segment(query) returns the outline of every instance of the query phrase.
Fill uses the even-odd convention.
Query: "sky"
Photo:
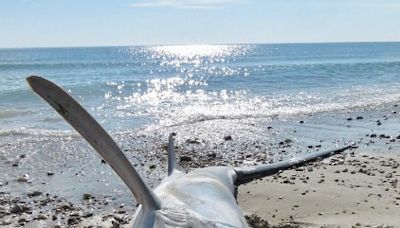
[[[0,48],[25,47],[109,46],[130,45],[177,44],[250,43],[300,43],[321,42],[400,41],[400,0],[394,0],[113,0],[0,0]]]

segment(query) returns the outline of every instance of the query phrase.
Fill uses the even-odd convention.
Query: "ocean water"
[[[5,135],[31,132],[32,134],[48,130],[64,130],[69,129],[60,117],[56,114],[28,88],[24,78],[30,75],[39,75],[59,84],[76,98],[109,130],[126,130],[153,125],[164,126],[172,126],[200,121],[218,119],[234,119],[282,117],[338,110],[346,110],[375,107],[400,100],[400,43],[337,43],[333,44],[277,44],[237,45],[191,45],[78,48],[8,49],[0,49],[0,137]]]

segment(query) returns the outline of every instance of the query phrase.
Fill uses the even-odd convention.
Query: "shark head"
[[[352,147],[351,145],[328,151],[313,153],[305,156],[271,164],[261,165],[249,168],[218,166],[195,169],[187,174],[178,163],[174,149],[174,135],[170,134],[168,148],[168,176],[153,190],[149,188],[111,137],[85,109],[71,96],[55,84],[43,78],[36,76],[29,76],[27,80],[32,89],[60,114],[108,163],[128,187],[140,205],[134,217],[133,227],[147,228],[178,227],[248,227],[243,214],[236,202],[237,187],[252,180],[277,173],[280,171],[303,165],[309,162],[322,158],[328,157]]]

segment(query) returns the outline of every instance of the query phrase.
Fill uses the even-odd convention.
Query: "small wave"
[[[126,61],[118,62],[110,62],[102,61],[94,62],[96,61],[88,62],[52,62],[33,62],[11,63],[0,63],[0,70],[6,70],[23,69],[27,70],[46,69],[74,69],[79,68],[83,69],[88,68],[109,68],[110,66],[117,67],[136,66],[140,66],[140,63],[134,63]]]
[[[278,115],[253,115],[249,114],[251,115],[240,115],[236,116],[230,115],[223,115],[207,116],[203,115],[193,116],[189,118],[188,119],[178,123],[172,124],[166,127],[174,127],[179,126],[192,124],[209,121],[222,120],[234,120],[249,119],[268,118],[275,117]]]
[[[51,137],[51,136],[58,137],[63,137],[67,136],[69,137],[73,136],[77,136],[77,133],[75,133],[69,130],[55,130],[35,129],[22,128],[19,128],[15,129],[0,129],[0,137],[7,137],[14,136],[12,137],[19,136],[33,136],[38,137],[42,136]]]
[[[0,110],[0,119],[14,118],[18,116],[23,116],[33,114],[33,112],[31,111],[24,111],[12,109],[6,109],[4,110]]]
[[[47,117],[42,120],[42,122],[54,123],[63,121],[64,120],[60,117],[57,116],[53,117]]]
[[[377,108],[400,101],[400,93],[395,89],[392,90],[370,89],[366,90],[339,91],[332,93],[327,92],[324,94],[321,92],[315,94],[302,92],[298,94],[284,95],[286,96],[248,98],[244,100],[233,100],[215,105],[209,105],[205,103],[197,104],[192,104],[173,108],[173,110],[168,110],[160,120],[160,126],[171,127],[192,124],[208,121],[221,120],[237,120],[244,119],[277,118],[313,114],[327,112],[344,111],[361,110]]]

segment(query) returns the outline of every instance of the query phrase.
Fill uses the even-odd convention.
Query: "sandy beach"
[[[347,144],[350,140],[356,142],[357,148],[325,160],[258,180],[239,187],[238,203],[248,218],[251,227],[400,227],[400,194],[398,188],[400,156],[398,152],[399,145],[397,113],[384,114],[380,111],[366,113],[357,119],[360,113],[328,115],[303,117],[304,121],[290,119],[285,122],[269,122],[263,134],[268,134],[268,141],[252,140],[239,134],[243,132],[248,136],[252,129],[259,124],[249,121],[233,123],[238,131],[232,131],[232,125],[226,124],[217,132],[211,132],[207,127],[210,123],[197,124],[198,128],[190,126],[165,129],[165,135],[173,130],[183,137],[177,139],[176,147],[180,162],[188,170],[199,167],[217,165],[253,165],[285,159],[288,155],[301,156],[297,151],[316,151],[330,148],[334,145]],[[102,163],[98,156],[87,160],[92,163],[78,165],[62,170],[52,169],[38,170],[28,165],[39,160],[34,158],[42,155],[36,154],[28,161],[23,153],[13,160],[7,157],[2,158],[3,167],[12,170],[0,183],[0,210],[1,226],[8,227],[22,226],[27,227],[81,227],[100,226],[129,227],[135,210],[136,204],[127,190],[107,165]],[[143,152],[141,159],[132,161],[141,171],[150,185],[155,187],[165,175],[166,164],[164,139],[161,131],[159,138],[142,136],[140,142],[134,143],[132,147],[123,147],[126,154]],[[217,134],[222,136],[219,142],[212,144],[207,140]],[[24,175],[28,167],[32,170],[34,177]],[[93,166],[102,172],[89,172]],[[66,162],[57,164],[61,167],[70,163]],[[252,135],[256,135],[260,128],[256,128]],[[264,151],[278,151],[271,155]],[[190,140],[186,138],[185,132],[191,136]],[[65,185],[65,191],[57,190]],[[109,178],[112,182],[104,181],[105,177]],[[154,151],[150,155],[145,151]],[[230,133],[231,139],[225,136]],[[270,147],[265,150],[261,147]]]
[[[338,155],[332,158],[303,167],[288,171],[247,184],[239,188],[238,203],[248,218],[252,227],[399,227],[400,199],[400,194],[397,187],[399,176],[397,172],[400,165],[400,156],[376,156],[357,154],[357,150],[344,155]],[[89,227],[95,225],[99,225],[104,227],[119,226],[129,227],[133,211],[122,206],[98,214],[94,213],[96,207],[103,208],[107,205],[106,200],[98,199],[91,195],[84,195],[83,205],[77,206],[67,200],[37,192],[30,192],[25,199],[11,197],[5,193],[0,194],[2,226],[9,227],[21,226],[30,227],[42,227],[50,224],[54,227],[74,226],[79,227]]]
[[[248,215],[255,215],[277,227],[400,227],[399,217],[400,213],[400,195],[397,187],[399,175],[397,171],[400,163],[400,156],[391,156],[347,155],[345,156],[337,156],[331,159],[326,159],[322,164],[318,163],[312,164],[306,167],[289,171],[248,184],[240,188],[238,200],[241,207]],[[264,227],[262,222],[258,223],[253,227]],[[284,226],[290,224],[292,226]]]

